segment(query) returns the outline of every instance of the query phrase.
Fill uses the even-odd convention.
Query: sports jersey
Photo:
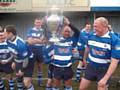
[[[88,43],[89,51],[88,59],[90,64],[95,67],[108,67],[110,63],[111,59],[111,58],[120,59],[120,40],[114,33],[108,32],[106,34],[102,36],[98,36],[94,33],[91,35],[90,36],[88,39]]]
[[[41,39],[41,40],[45,38],[45,34],[44,29],[40,28],[41,29],[38,29],[34,27],[32,28],[29,30],[28,30],[27,34],[27,38],[29,38],[29,37]],[[35,47],[38,46],[43,46],[45,44],[35,44],[31,46]]]
[[[32,58],[33,56],[31,51],[24,40],[18,36],[17,35],[14,41],[12,41],[8,40],[8,42],[9,48],[14,55],[15,57],[15,61],[19,63],[20,62],[24,62],[22,61],[26,58]]]
[[[52,64],[58,67],[68,67],[72,65],[72,58],[71,60],[72,56],[72,49],[74,48],[73,43],[74,45],[74,41],[73,37],[65,38],[61,37],[60,42],[54,44],[54,59],[52,63],[54,63]]]
[[[12,60],[13,56],[8,48],[8,45],[6,41],[2,42],[0,42],[0,61],[4,61],[9,62]]]
[[[53,47],[55,47],[51,44],[52,45],[48,45],[44,46],[43,51],[43,53],[44,63],[49,64],[52,62],[52,58],[50,58],[54,55],[54,51]]]
[[[74,39],[74,37],[65,38],[61,37],[60,40],[61,41],[53,44],[48,45],[45,47],[43,53],[44,51],[44,62],[46,63],[50,63],[56,66],[61,67],[68,67],[72,65],[72,54],[73,56],[72,50],[75,46],[74,42],[75,43],[76,43]],[[51,59],[52,55],[54,59],[52,61]]]
[[[94,32],[89,31],[91,32],[87,32],[83,29],[80,33],[79,39],[77,44],[78,48],[78,50],[84,50],[88,40],[88,37]]]
[[[83,51],[79,54],[80,59],[82,60],[84,52],[88,39],[88,37],[94,32],[89,31],[91,32],[87,32],[83,29],[80,33],[79,39],[78,40],[77,47],[79,51]]]

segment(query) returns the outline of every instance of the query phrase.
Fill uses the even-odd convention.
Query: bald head
[[[105,34],[107,31],[108,33],[108,20],[107,19],[103,17],[101,17],[97,18],[94,22],[94,29],[97,35],[101,36]]]
[[[66,25],[66,27],[65,25],[62,33],[63,37],[65,37],[66,38],[71,36],[72,35],[72,31],[70,27]]]

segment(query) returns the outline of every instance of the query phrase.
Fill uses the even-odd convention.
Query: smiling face
[[[108,22],[105,18],[101,17],[102,18],[97,18],[94,22],[93,26],[95,31],[96,35],[101,36],[105,34],[108,30]]]
[[[4,30],[6,38],[6,39],[11,40],[15,37],[16,37],[17,34],[16,29],[14,25],[7,25]]]
[[[71,33],[71,28],[69,26],[65,26],[62,33],[63,37],[67,38],[70,37],[72,32]]]
[[[13,36],[14,35],[10,32],[5,32],[5,35],[6,39],[11,40],[11,39]]]
[[[41,28],[42,24],[42,20],[38,18],[39,19],[35,19],[34,24],[36,28]]]
[[[88,33],[91,29],[91,25],[90,24],[86,24],[85,27],[85,29]]]

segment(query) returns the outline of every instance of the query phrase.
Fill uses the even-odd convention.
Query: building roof
[[[94,6],[96,7],[91,7],[91,11],[97,11],[95,12],[106,11],[120,11],[120,6],[118,7],[111,6],[109,7],[102,6],[104,7],[98,6]]]

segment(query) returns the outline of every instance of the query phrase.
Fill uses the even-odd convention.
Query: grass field
[[[120,84],[117,83],[120,80],[120,64],[117,69],[112,78],[111,83],[110,83],[109,90],[120,90]],[[34,84],[35,90],[45,90],[45,87],[40,87],[37,85],[37,80],[36,80],[37,74],[36,73],[37,72],[37,68],[35,67],[35,70],[34,69],[33,84]],[[43,78],[47,78],[47,65],[43,65]],[[78,87],[79,87],[79,83],[76,82],[73,80],[73,85],[72,86],[73,86],[73,90],[78,90]],[[96,88],[96,82],[94,82],[91,85],[88,90],[97,90],[97,88]],[[76,71],[76,64],[73,65],[73,70],[74,70],[74,73]],[[43,85],[45,86],[46,85],[46,80],[43,80]],[[65,90],[63,89],[63,85],[61,85],[61,90]],[[8,86],[8,85],[5,85]],[[36,65],[35,65],[36,66]],[[7,84],[7,83],[6,84]]]
[[[112,78],[109,88],[109,90],[120,90],[120,84],[116,83],[120,80],[120,64],[117,69]],[[45,87],[38,87],[37,85],[37,81],[35,80],[34,79],[35,90],[45,90]],[[79,83],[78,83],[73,80],[73,84],[72,87],[73,85],[73,90],[80,90],[78,89],[79,87]],[[47,65],[43,65],[43,75],[44,73],[43,78],[46,78],[47,74],[47,67],[46,69]],[[88,90],[97,90],[96,86],[96,82],[93,82],[89,88]],[[76,64],[74,64],[73,67],[74,73],[76,70]],[[64,90],[62,84],[61,86],[61,90]],[[44,86],[46,82],[46,81],[45,79],[44,82]],[[35,68],[35,74],[37,70]],[[33,76],[36,77],[36,74]]]

